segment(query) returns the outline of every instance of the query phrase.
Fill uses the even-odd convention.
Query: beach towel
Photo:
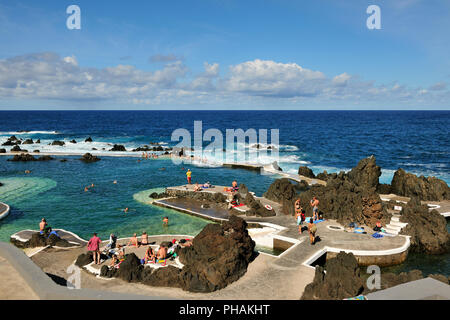
[[[374,233],[372,236],[372,237],[377,238],[381,238],[384,236],[379,233]]]
[[[246,205],[244,204],[240,203],[242,204],[233,205],[233,207],[240,207]]]
[[[366,233],[363,228],[354,228],[356,229],[352,232],[362,234],[366,234]]]

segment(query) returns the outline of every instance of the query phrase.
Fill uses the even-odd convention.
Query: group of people
[[[85,187],[84,190],[85,192],[89,191],[89,189],[94,187],[94,183],[93,183],[90,185]]]
[[[147,159],[157,159],[158,157],[158,155],[153,153],[149,154],[148,152],[143,152],[142,154],[142,158]]]
[[[322,219],[319,209],[319,200],[314,196],[312,200],[310,200],[310,205],[312,208],[312,218],[310,218],[307,226],[311,245],[315,244],[317,228],[315,222]],[[295,214],[295,218],[297,223],[298,229],[299,234],[302,234],[303,230],[302,226],[304,221],[306,220],[305,214],[305,210],[301,207],[300,199],[296,199],[294,206]]]
[[[92,253],[94,264],[101,265],[101,254],[103,253],[111,257],[110,267],[118,266],[125,258],[125,247],[131,247],[138,248],[142,246],[148,246],[143,259],[141,259],[141,263],[145,264],[150,262],[154,263],[158,260],[163,260],[171,256],[176,256],[175,250],[178,246],[183,247],[187,247],[192,245],[192,239],[182,239],[178,241],[174,238],[170,246],[168,246],[164,243],[161,244],[157,250],[153,249],[149,242],[148,235],[144,230],[139,240],[135,232],[126,245],[117,244],[117,238],[112,232],[107,245],[101,250],[100,248],[102,241],[94,232],[87,244],[88,251]]]

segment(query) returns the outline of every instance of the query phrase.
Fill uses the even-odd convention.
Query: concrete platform
[[[450,286],[432,278],[426,278],[406,283],[383,290],[367,294],[367,299],[370,300],[450,300]]]
[[[0,220],[6,218],[6,215],[7,217],[10,211],[10,209],[9,205],[8,205],[4,203],[0,202]]]
[[[434,209],[437,210],[440,214],[447,218],[450,217],[450,200],[445,200],[441,201],[421,201],[422,204],[424,204],[428,205],[430,211]],[[393,194],[381,194],[379,195],[381,199],[381,200],[387,202],[392,200],[397,202],[399,207],[400,207],[410,201],[409,197],[400,196]]]

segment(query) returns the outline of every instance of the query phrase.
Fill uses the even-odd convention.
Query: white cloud
[[[377,85],[372,81],[363,81],[356,76],[345,72],[329,78],[323,72],[307,69],[295,63],[284,63],[267,60],[253,60],[229,66],[227,72],[221,76],[219,63],[203,63],[204,71],[193,75],[191,70],[180,60],[164,64],[161,68],[153,72],[141,70],[133,66],[124,64],[103,68],[86,68],[79,65],[75,56],[61,57],[53,53],[40,53],[20,56],[0,60],[0,97],[5,101],[59,100],[80,103],[96,101],[104,101],[121,105],[134,104],[163,105],[232,105],[239,106],[248,105],[254,107],[268,105],[273,106],[274,98],[279,106],[314,105],[352,104],[365,105],[417,105],[432,106],[436,104],[448,106],[450,99],[450,92],[444,82],[438,82],[428,88],[412,88],[396,83],[388,85],[381,84]]]

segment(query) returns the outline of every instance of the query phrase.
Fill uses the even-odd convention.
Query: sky
[[[413,110],[450,110],[450,0],[350,0],[346,1],[326,0],[305,1],[283,0],[269,1],[237,0],[107,1],[97,0],[19,1],[0,0],[0,110],[69,109],[120,109],[124,110],[153,109],[285,109],[308,110],[324,109]],[[66,11],[71,4],[80,7],[80,29],[69,29],[66,23],[70,15]],[[368,29],[366,21],[371,15],[366,10],[371,4],[380,7],[380,29]]]

